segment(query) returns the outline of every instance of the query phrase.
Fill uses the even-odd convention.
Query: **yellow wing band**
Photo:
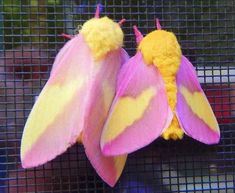
[[[61,84],[59,83],[48,85],[44,88],[39,97],[32,110],[25,126],[24,139],[27,143],[23,143],[21,148],[21,152],[23,156],[46,130],[48,126],[50,126],[61,112],[61,109],[64,109],[66,105],[76,94],[78,90],[82,85],[82,81],[78,79],[74,80],[70,80],[65,83]]]
[[[152,87],[151,87],[141,92],[141,94],[135,98],[129,96],[120,98],[120,99],[116,104],[114,110],[106,128],[108,131],[103,137],[104,142],[108,142],[112,140],[122,133],[127,127],[133,124],[133,123],[141,118],[148,107],[152,98],[156,95],[156,90]]]
[[[180,88],[180,92],[183,96],[190,108],[193,112],[196,115],[201,119],[213,130],[217,132],[219,132],[219,129],[217,121],[211,108],[206,98],[202,92],[197,92],[191,93],[186,87],[182,86]]]

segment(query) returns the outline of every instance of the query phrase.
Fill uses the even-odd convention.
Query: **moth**
[[[195,69],[188,59],[183,55],[179,44],[176,37],[173,33],[161,29],[160,20],[156,20],[157,29],[148,34],[144,38],[135,25],[134,30],[138,46],[137,52],[123,67],[119,75],[121,77],[117,87],[117,91],[114,99],[107,119],[103,129],[100,143],[102,151],[105,155],[119,155],[133,152],[149,144],[161,135],[166,140],[171,139],[175,140],[182,139],[185,134],[205,144],[215,144],[219,142],[220,136],[220,131],[217,121],[210,105],[198,81]]]
[[[21,160],[23,168],[29,168],[41,165],[53,159],[64,152],[71,146],[78,141],[82,141],[85,148],[86,155],[97,172],[102,179],[111,186],[115,184],[122,172],[126,159],[127,155],[105,157],[102,153],[100,147],[100,140],[102,129],[115,93],[116,81],[118,73],[121,67],[128,59],[128,55],[122,47],[123,43],[123,33],[120,26],[124,20],[117,23],[106,17],[99,18],[99,6],[97,6],[95,17],[85,22],[78,34],[74,36],[64,35],[66,37],[71,38],[58,53],[55,59],[49,79],[40,94],[30,113],[24,128],[21,144]]]

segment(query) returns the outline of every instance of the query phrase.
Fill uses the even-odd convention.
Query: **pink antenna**
[[[95,15],[95,18],[99,18],[100,12],[100,6],[101,5],[97,4]]]
[[[117,23],[121,26],[123,25],[123,23],[127,20],[124,18],[122,19]]]
[[[141,41],[142,41],[143,37],[142,33],[138,30],[137,26],[134,25],[133,27],[136,38],[136,41],[138,45]]]
[[[156,24],[157,30],[161,30],[162,29],[159,19],[157,17],[156,22]]]

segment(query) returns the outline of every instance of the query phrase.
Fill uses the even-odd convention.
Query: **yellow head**
[[[175,35],[173,33],[165,31],[166,30],[155,30],[144,37],[140,44],[138,48],[142,53],[144,57],[145,62],[148,64],[155,64],[155,65],[162,61],[172,59],[174,58],[174,62],[175,60],[178,65],[180,63],[181,55],[181,50]]]
[[[103,58],[107,53],[113,50],[116,50],[122,47],[123,43],[123,36],[124,36],[121,28],[119,24],[113,21],[107,17],[104,17],[100,18],[93,18],[84,23],[80,32],[84,37],[86,42],[90,48],[94,56],[95,60],[99,60]]]

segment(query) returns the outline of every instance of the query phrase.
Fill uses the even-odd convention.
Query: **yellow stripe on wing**
[[[115,138],[124,131],[127,127],[132,125],[133,123],[141,118],[148,107],[151,100],[156,94],[156,90],[152,87],[150,87],[142,92],[140,95],[135,98],[129,96],[120,98],[116,104],[115,105],[114,110],[111,115],[111,117],[108,121],[108,123],[106,129],[106,133],[103,137],[104,143],[105,143],[114,139]]]
[[[56,83],[45,86],[33,108],[26,123],[23,137],[24,143],[22,143],[21,152],[23,156],[46,130],[49,126],[55,122],[58,115],[62,113],[64,109],[69,102],[80,89],[83,83],[83,79],[77,79],[68,81],[64,83]]]
[[[213,130],[217,132],[219,132],[219,127],[217,121],[213,112],[203,92],[197,92],[191,93],[186,87],[182,86],[180,86],[180,92],[183,96],[189,106],[195,115],[196,115],[201,119]]]

